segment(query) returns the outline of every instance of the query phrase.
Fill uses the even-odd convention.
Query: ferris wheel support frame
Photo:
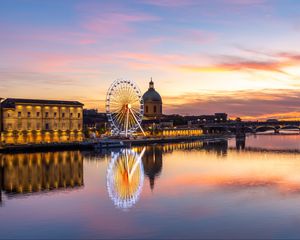
[[[133,113],[131,109],[129,109],[136,122],[138,125],[144,136],[146,136],[146,135],[143,129],[138,121]]]
[[[146,135],[143,129],[138,120],[137,120],[135,115],[131,109],[130,105],[125,107],[127,108],[126,115],[126,120],[125,137],[129,136],[128,135],[128,131],[129,117],[130,112],[133,117],[138,126],[142,132],[145,137]]]

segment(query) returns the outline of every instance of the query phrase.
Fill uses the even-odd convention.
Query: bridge
[[[255,122],[248,121],[246,122],[232,122],[216,123],[212,123],[204,124],[202,127],[204,131],[204,133],[225,133],[223,132],[239,134],[248,133],[254,133],[270,131],[274,131],[274,133],[280,133],[280,131],[285,131],[290,130],[299,131],[300,134],[300,121],[280,121],[268,122],[264,121],[264,122],[255,121]]]

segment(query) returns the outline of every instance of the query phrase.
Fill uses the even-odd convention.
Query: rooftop
[[[1,105],[5,108],[14,108],[16,104],[30,104],[49,105],[61,105],[78,106],[83,106],[83,104],[77,101],[70,101],[52,100],[48,100],[32,99],[28,99],[12,98],[8,98],[4,100]]]
[[[152,81],[152,77],[151,80],[149,83],[149,89],[144,93],[143,98],[144,102],[152,102],[150,101],[157,102],[162,102],[162,99],[159,93],[155,90],[154,86],[154,82]]]

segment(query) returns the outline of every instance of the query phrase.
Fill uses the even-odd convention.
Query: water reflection
[[[232,149],[242,150],[249,151],[276,151],[285,152],[289,151],[300,152],[300,146],[299,141],[300,137],[299,134],[271,134],[273,135],[267,134],[255,134],[257,135],[242,136],[238,136],[233,139],[229,139],[229,148]]]
[[[237,136],[236,139],[236,149],[239,150],[244,150],[246,145],[246,136],[244,135],[242,136]]]
[[[37,154],[1,155],[1,189],[6,192],[2,197],[6,203],[0,210],[0,231],[2,237],[11,239],[20,238],[69,238],[74,239],[78,238],[131,239],[136,238],[151,239],[168,238],[205,238],[216,239],[249,237],[262,239],[281,238],[299,238],[300,206],[300,154],[289,149],[300,149],[300,136],[250,136],[243,139],[230,139],[229,141],[180,143],[150,146],[146,147],[143,154],[143,147],[107,152],[69,152]],[[70,178],[74,178],[78,171],[77,167],[81,175],[77,177],[85,187],[77,191],[67,191],[68,194],[44,194],[44,192],[60,192],[53,189],[72,189]],[[30,174],[41,165],[43,170],[35,171],[45,179],[33,181],[31,177],[23,177]],[[64,173],[64,178],[49,177],[54,171]],[[7,200],[7,195],[24,196],[25,192],[28,198],[15,198]],[[63,178],[66,183],[57,188],[52,182],[62,182]],[[7,173],[17,176],[16,181],[9,180]],[[34,158],[41,159],[40,165],[33,160]],[[33,196],[34,189],[41,194]],[[40,187],[33,187],[35,181]],[[123,211],[119,209],[130,209],[130,211]],[[28,186],[31,181],[31,191]]]
[[[143,164],[141,160],[145,151],[145,147],[140,154],[135,151],[131,149],[124,149],[119,152],[112,153],[112,157],[107,170],[107,186],[108,192],[110,197],[114,203],[118,208],[126,209],[131,207],[138,201],[140,194],[142,190],[144,179]]]
[[[161,171],[162,171],[163,161],[163,147],[161,146],[147,146],[146,149],[145,153],[142,159],[142,163],[143,161],[145,175],[149,178],[150,186],[151,190],[153,190],[155,185],[155,178],[160,175]]]
[[[1,170],[0,171],[0,182],[1,192],[4,191],[8,197],[14,197],[25,194],[31,194],[39,192],[46,192],[56,190],[62,190],[71,189],[83,186],[83,157],[79,151],[70,151],[68,152],[56,152],[38,153],[16,154],[10,154],[0,155]]]

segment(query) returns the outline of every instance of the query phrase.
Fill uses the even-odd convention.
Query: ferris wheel
[[[106,100],[106,112],[111,129],[113,135],[125,135],[126,137],[137,131],[138,127],[142,132],[145,136],[145,134],[141,126],[141,124],[144,112],[144,106],[141,92],[137,85],[133,81],[125,79],[116,79],[112,84],[109,89],[107,93]]]
[[[127,209],[133,206],[138,200],[142,190],[144,179],[144,173],[142,159],[146,149],[144,147],[140,154],[139,154],[131,149],[124,149],[117,153],[113,153],[107,170],[107,187],[108,193],[113,202],[116,207],[123,209]]]

